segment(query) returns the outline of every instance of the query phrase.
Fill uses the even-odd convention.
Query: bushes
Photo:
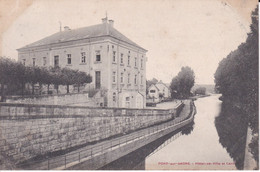
[[[79,89],[80,84],[89,83],[93,80],[90,75],[84,72],[67,68],[52,67],[46,68],[47,67],[29,66],[25,66],[13,60],[4,57],[0,57],[0,73],[1,95],[1,101],[3,101],[6,93],[9,94],[13,93],[20,94],[24,95],[25,91],[25,84],[32,84],[32,94],[34,94],[34,85],[38,83],[41,88],[43,84],[48,86],[48,94],[49,92],[49,85],[55,85],[58,94],[59,85],[67,85],[67,93],[69,93],[69,85],[76,84]]]

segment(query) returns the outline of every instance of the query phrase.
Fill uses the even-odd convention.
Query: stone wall
[[[2,155],[11,159],[15,162],[20,162],[34,157],[39,155],[43,155],[49,152],[64,150],[91,142],[100,140],[112,136],[152,125],[159,122],[166,121],[172,118],[178,110],[144,109],[103,108],[95,108],[75,106],[45,105],[22,104],[6,103],[0,103],[0,150]],[[184,107],[181,104],[177,109]]]
[[[38,104],[57,105],[72,105],[74,104],[88,106],[97,106],[93,100],[92,100],[88,97],[88,93],[72,93],[68,94],[52,95],[40,95],[36,96],[18,97],[8,97],[6,101],[8,103],[15,103],[34,104]]]

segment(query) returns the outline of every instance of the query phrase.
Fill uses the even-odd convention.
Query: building
[[[152,84],[148,89],[148,98],[153,100],[153,102],[159,102],[163,100],[165,100],[169,98],[170,98],[170,91],[169,86],[168,86],[161,81],[155,84]]]
[[[91,26],[72,30],[68,27],[64,27],[64,30],[42,39],[17,50],[18,52],[18,58],[24,65],[51,66],[67,67],[73,69],[77,69],[83,71],[92,76],[92,82],[84,89],[89,89],[91,88],[101,90],[105,93],[106,106],[111,107],[119,107],[144,108],[146,100],[146,63],[147,59],[146,54],[147,50],[141,47],[129,39],[114,28],[114,21],[103,18],[101,24]]]

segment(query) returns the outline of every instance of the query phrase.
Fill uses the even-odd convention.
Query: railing
[[[142,138],[150,136],[159,132],[170,128],[182,122],[191,117],[192,113],[192,103],[191,103],[189,108],[189,106],[185,107],[190,109],[190,113],[186,114],[171,121],[158,125],[144,129],[116,138],[99,143],[85,147],[71,153],[70,153],[52,158],[49,158],[42,160],[31,161],[28,163],[19,164],[17,167],[21,169],[35,169],[39,170],[60,169],[64,169],[71,166],[81,162],[92,158],[103,153],[108,152],[125,145],[129,143],[133,142]]]

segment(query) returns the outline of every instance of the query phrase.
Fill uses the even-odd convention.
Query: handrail
[[[76,162],[82,162],[83,159],[89,159],[95,156],[112,150],[118,146],[120,147],[130,142],[132,142],[143,137],[147,137],[156,133],[162,130],[166,130],[167,129],[175,126],[192,119],[194,115],[194,114],[193,104],[191,100],[190,107],[190,111],[188,114],[181,117],[178,117],[171,121],[158,125],[137,131],[133,133],[127,134],[121,137],[102,142],[103,143],[98,143],[89,147],[82,148],[74,152],[69,153],[64,155],[45,160],[31,161],[28,163],[23,163],[16,166],[21,168],[25,166],[33,164],[38,170],[42,170],[56,169],[63,166],[66,167],[64,168],[68,167],[69,163]],[[73,161],[69,161],[74,156],[77,158]],[[40,167],[38,163],[42,163],[45,164],[41,166]],[[58,162],[59,164],[55,166],[54,164],[57,164]],[[31,169],[30,166],[29,169]]]

